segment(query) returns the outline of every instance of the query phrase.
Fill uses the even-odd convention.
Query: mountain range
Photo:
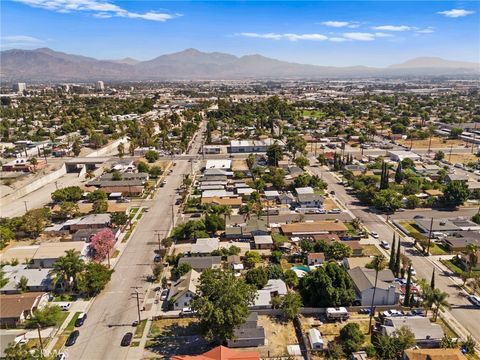
[[[40,48],[33,50],[12,49],[0,52],[0,76],[3,81],[81,81],[104,80],[114,81],[131,80],[169,80],[270,79],[307,79],[390,76],[438,76],[447,75],[476,76],[480,75],[480,64],[467,62],[453,61],[432,57],[421,57],[383,68],[378,68],[362,66],[342,67],[310,65],[287,62],[265,57],[260,55],[248,55],[240,57],[229,54],[217,52],[207,53],[192,49],[160,56],[148,61],[140,61],[130,58],[115,60],[100,60],[89,57],[63,53],[47,48]]]

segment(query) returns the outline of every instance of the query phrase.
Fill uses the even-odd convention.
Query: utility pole
[[[54,182],[56,189],[57,191],[58,189],[58,181],[56,181]]]
[[[41,335],[41,331],[40,324],[37,323],[37,327],[39,339],[40,345],[40,358],[43,359],[43,350],[44,350],[42,337]]]
[[[477,122],[475,122],[475,127],[473,133],[472,149],[472,155],[474,152],[475,143],[476,139],[476,136]]]
[[[111,265],[110,264],[110,250],[108,250],[107,253],[107,259],[108,267],[109,269]]]
[[[430,226],[428,242],[426,255],[428,256],[429,254],[429,250],[432,237],[433,221],[433,217],[431,218],[431,222]]]
[[[138,319],[138,323],[140,323],[141,319],[140,307],[139,296],[139,292],[137,288],[138,287],[135,287],[136,301],[137,307]]]
[[[161,233],[157,232],[157,236],[158,246],[159,256],[161,253],[161,245],[160,234]]]
[[[450,146],[449,157],[449,162],[451,162],[451,157],[452,153],[453,145]]]
[[[27,201],[23,201],[24,203],[26,213],[27,211],[28,213]]]

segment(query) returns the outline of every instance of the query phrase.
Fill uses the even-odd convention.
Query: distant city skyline
[[[480,3],[471,1],[383,1],[255,2],[251,1],[201,2],[118,1],[86,0],[14,0],[2,2],[1,19],[1,50],[14,48],[29,49],[47,47],[60,51],[103,59],[119,59],[129,57],[141,60],[148,60],[160,55],[193,48],[208,52],[218,51],[237,55],[258,54],[282,60],[307,64],[342,66],[364,65],[371,66],[385,66],[422,56],[434,56],[452,60],[480,62]]]

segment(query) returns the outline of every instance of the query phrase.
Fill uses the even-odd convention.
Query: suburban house
[[[37,250],[31,259],[30,268],[52,268],[56,260],[61,257],[65,255],[67,250],[72,250],[77,251],[84,255],[86,254],[87,248],[88,245],[82,242],[60,242],[58,243],[41,243]]]
[[[459,349],[455,348],[450,349],[438,348],[434,348],[432,349],[408,349],[404,351],[404,359],[407,360],[466,360],[467,358]]]
[[[170,360],[260,360],[260,356],[258,352],[250,351],[239,351],[233,350],[223,346],[218,346],[211,350],[200,355],[172,356]]]
[[[318,194],[312,193],[307,193],[305,194],[299,194],[297,195],[298,203],[300,207],[307,208],[321,208],[324,201],[324,197]]]
[[[186,274],[179,279],[171,286],[170,291],[168,296],[168,300],[169,304],[173,307],[173,310],[180,310],[184,308],[189,306],[191,300],[195,295],[200,275],[200,273],[192,269]]]
[[[90,214],[70,222],[69,228],[71,232],[83,229],[101,229],[106,227],[110,227],[111,221],[111,216],[108,214],[102,213],[104,214]]]
[[[342,241],[341,243],[349,247],[352,251],[352,257],[362,257],[363,255],[363,247],[360,242],[361,241]]]
[[[2,329],[0,332],[0,358],[2,359],[6,357],[5,351],[10,344],[16,345],[20,343],[20,342],[25,343],[27,340],[26,336],[27,330],[21,329]]]
[[[265,220],[261,219],[256,219],[252,218],[247,220],[246,224],[239,226],[233,226],[225,228],[225,238],[230,239],[250,239],[250,240],[254,238],[254,236],[269,235],[270,233],[269,229]]]
[[[220,268],[222,263],[221,256],[213,256],[191,257],[184,257],[179,258],[179,265],[186,263],[190,265],[196,272],[201,272],[207,269],[216,269]]]
[[[196,243],[192,245],[191,249],[191,253],[197,255],[208,255],[213,251],[218,249],[219,247],[220,240],[217,238],[197,238]]]
[[[359,301],[361,306],[370,306],[372,303],[372,299],[374,290],[375,278],[375,271],[376,270],[358,267],[348,270],[348,272],[353,282],[357,296],[357,300]],[[390,269],[385,269],[378,272],[377,288],[375,294],[374,305],[378,306],[389,305],[394,305],[398,304],[400,296],[400,291],[393,282],[396,279]]]
[[[439,347],[444,334],[444,332],[441,326],[437,324],[431,323],[429,318],[416,316],[414,317],[389,317],[385,318],[384,323],[381,330],[383,334],[389,336],[394,332],[404,326],[408,327],[413,333],[415,337],[416,345],[422,348],[432,348]]]
[[[12,294],[22,292],[16,287],[22,277],[28,279],[27,286],[27,291],[32,292],[41,292],[50,291],[54,289],[53,280],[49,274],[51,269],[31,269],[24,265],[19,264],[14,266],[10,265],[5,265],[2,269],[4,273],[4,278],[8,279],[8,283],[0,289],[0,293],[5,294]]]
[[[414,221],[416,225],[423,234],[429,234],[430,228],[432,232],[446,233],[447,232],[453,232],[461,230],[459,227],[454,224],[449,220],[441,219],[437,219],[433,218],[433,223],[431,219],[418,219]]]
[[[248,317],[245,323],[234,331],[234,338],[227,340],[227,344],[229,348],[252,347],[265,346],[265,332],[264,328],[258,325],[258,314],[255,312],[251,312]]]
[[[324,263],[325,259],[325,254],[323,253],[309,253],[307,257],[307,262],[309,266],[318,266]]]
[[[287,292],[287,287],[284,281],[280,279],[269,279],[267,283],[262,289],[262,291],[269,291],[271,296],[283,296],[287,295],[288,291]]]
[[[326,221],[299,222],[298,223],[284,224],[281,225],[281,230],[283,234],[290,237],[294,236],[301,237],[310,236],[320,234],[335,234],[341,237],[345,236],[348,230],[344,223],[340,221],[330,221],[324,220]]]
[[[249,305],[249,309],[251,310],[270,309],[272,308],[271,297],[271,292],[269,289],[265,290],[261,289],[263,290],[257,290],[256,295],[256,297],[253,304]]]
[[[0,328],[11,328],[16,326],[21,323],[31,315],[33,311],[39,308],[43,308],[48,302],[48,294],[44,292],[31,292],[27,293],[6,295],[0,295]]]
[[[139,196],[143,194],[145,181],[141,180],[132,179],[134,180],[116,180],[118,181],[113,180],[97,182],[92,182],[87,185],[90,186],[96,186],[108,194],[115,193],[121,193],[125,196]]]
[[[450,233],[452,234],[442,239],[444,244],[448,249],[449,251],[454,252],[464,252],[469,244],[474,244],[480,247],[480,232],[474,231],[457,231],[459,232]]]
[[[261,250],[265,250],[272,249],[274,245],[271,235],[255,235],[254,238],[255,249]]]

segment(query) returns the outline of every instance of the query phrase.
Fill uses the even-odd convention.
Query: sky
[[[0,8],[1,32],[0,43],[2,51],[14,48],[33,49],[45,46],[58,51],[104,59],[119,59],[127,57],[144,60],[190,48],[208,52],[218,51],[238,55],[259,54],[281,60],[309,64],[336,66],[366,65],[380,67],[402,62],[420,56],[433,56],[454,60],[480,62],[480,1],[361,1],[163,1],[65,0],[1,0]]]

